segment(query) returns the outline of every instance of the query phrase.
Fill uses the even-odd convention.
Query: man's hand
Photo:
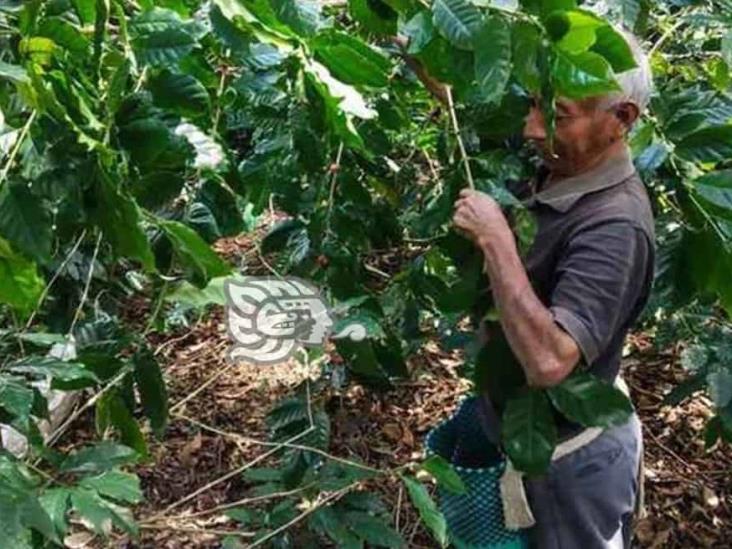
[[[458,199],[455,203],[455,212],[453,218],[454,225],[482,249],[512,241],[513,236],[509,224],[498,203],[487,194],[471,189],[463,189]]]
[[[485,259],[485,270],[490,279],[490,284],[504,332],[514,353],[521,363],[530,386],[551,387],[561,382],[570,373],[581,358],[579,349],[572,337],[556,324],[550,311],[539,299],[532,287],[516,246],[516,242],[507,220],[497,202],[484,193],[466,189],[462,191],[455,205],[456,210],[453,219],[455,226],[480,247]]]

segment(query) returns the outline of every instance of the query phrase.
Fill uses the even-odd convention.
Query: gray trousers
[[[638,489],[637,479],[642,449],[642,433],[639,418],[634,414],[626,424],[609,429],[586,446],[552,463],[547,473],[540,477],[525,480],[527,497],[537,524],[530,530],[531,546],[540,549],[629,549],[632,532],[632,522]]]

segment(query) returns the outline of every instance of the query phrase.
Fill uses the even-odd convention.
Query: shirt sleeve
[[[624,327],[643,293],[650,256],[650,244],[645,234],[628,221],[613,221],[588,228],[571,237],[558,262],[556,271],[557,281],[551,296],[550,310],[556,323],[566,331],[576,342],[587,365],[592,364],[606,349],[615,334]]]

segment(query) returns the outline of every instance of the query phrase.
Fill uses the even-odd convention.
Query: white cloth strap
[[[515,469],[508,456],[506,468],[500,480],[500,488],[504,514],[505,527],[509,530],[515,530],[529,528],[535,525],[535,519],[528,502],[523,481],[524,473]],[[555,461],[585,446],[602,434],[604,428],[592,427],[584,430],[575,436],[558,445],[553,452],[551,460]],[[624,380],[618,375],[615,381],[615,386],[629,396],[629,390]]]

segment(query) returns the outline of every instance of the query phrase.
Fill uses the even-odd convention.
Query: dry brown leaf
[[[706,486],[703,486],[702,494],[705,505],[713,509],[718,507],[720,503],[719,497],[715,493],[715,492]]]

